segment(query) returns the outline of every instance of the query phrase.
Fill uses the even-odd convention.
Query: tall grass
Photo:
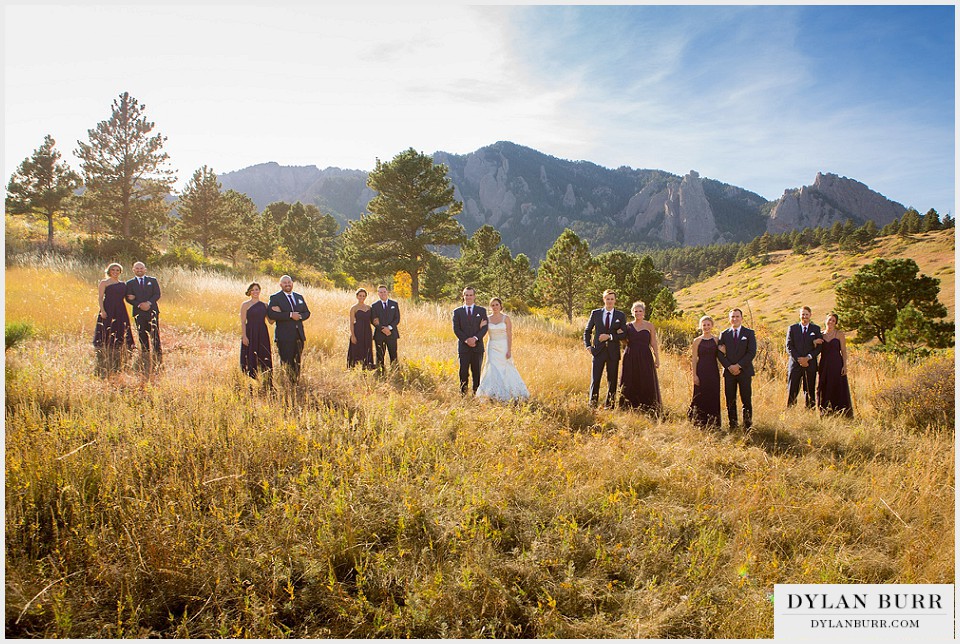
[[[749,433],[703,432],[685,420],[692,388],[686,353],[663,353],[660,379],[667,416],[661,420],[624,410],[595,410],[586,405],[589,365],[578,325],[516,316],[514,357],[533,394],[528,403],[496,404],[459,397],[450,306],[402,304],[400,369],[385,379],[346,368],[348,292],[301,288],[311,308],[303,375],[297,387],[263,388],[239,373],[237,314],[245,283],[200,272],[163,270],[162,333],[168,345],[163,374],[148,382],[131,372],[110,383],[94,377],[90,338],[94,319],[96,267],[12,266],[7,273],[7,320],[29,320],[45,331],[8,352],[6,368],[6,635],[13,637],[677,637],[748,638],[773,636],[770,594],[775,583],[950,583],[953,578],[953,437],[939,421],[919,432],[881,402],[901,376],[900,366],[853,349],[850,373],[856,419],[823,418],[801,408],[786,409],[785,361],[771,358],[754,381],[755,428]],[[37,308],[22,299],[35,289],[54,298],[47,308],[55,323],[33,318]]]

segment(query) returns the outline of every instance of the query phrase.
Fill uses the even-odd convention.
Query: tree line
[[[645,301],[648,319],[678,316],[672,290],[702,280],[741,260],[748,264],[767,262],[769,252],[789,249],[801,255],[818,246],[835,243],[845,250],[857,251],[882,235],[909,234],[953,227],[956,221],[931,209],[924,216],[911,207],[901,218],[879,229],[871,220],[858,227],[850,220],[825,228],[809,228],[776,234],[764,233],[750,242],[647,250],[643,254],[614,250],[592,255],[588,244],[569,228],[561,232],[537,269],[524,253],[513,256],[496,229],[486,224],[468,238],[457,217],[462,211],[444,165],[411,148],[384,162],[377,158],[367,184],[376,193],[361,218],[348,223],[341,232],[335,218],[312,204],[275,202],[260,211],[249,197],[232,190],[223,191],[215,171],[206,165],[195,170],[177,197],[172,194],[176,178],[163,147],[166,139],[146,117],[146,107],[126,92],[113,101],[110,117],[88,131],[88,140],[76,142],[80,173],[64,163],[51,135],[16,169],[7,186],[6,212],[40,217],[47,223],[47,246],[53,248],[55,223],[67,213],[84,227],[83,252],[100,258],[139,257],[158,263],[197,265],[227,259],[233,268],[251,266],[270,274],[289,273],[298,280],[345,288],[365,279],[392,284],[398,295],[430,300],[454,300],[465,285],[472,285],[480,298],[498,295],[512,311],[549,307],[569,319],[594,307],[603,289],[616,289],[622,302]]]

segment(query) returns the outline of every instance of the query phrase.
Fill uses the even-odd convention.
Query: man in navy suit
[[[381,376],[384,372],[386,354],[389,353],[391,369],[397,368],[397,341],[399,337],[398,327],[400,320],[400,314],[397,302],[388,298],[388,288],[384,285],[379,285],[378,290],[379,299],[371,305],[371,322],[374,328],[373,338],[376,346],[376,359],[378,368]]]
[[[488,330],[487,314],[484,308],[480,306],[475,306],[475,290],[469,286],[462,291],[464,305],[455,309],[452,321],[454,333],[458,339],[458,354],[460,365],[459,373],[461,393],[466,394],[471,372],[473,379],[472,389],[475,394],[479,386],[484,349],[483,339]]]
[[[608,391],[605,406],[612,407],[616,399],[617,384],[620,358],[620,341],[626,337],[626,316],[622,311],[615,309],[616,293],[608,288],[603,294],[604,307],[592,310],[583,334],[583,341],[586,348],[593,355],[589,400],[591,405],[597,405],[599,401],[600,382],[605,370],[607,375]]]
[[[162,352],[159,334],[159,311],[157,303],[161,295],[159,284],[156,277],[146,275],[146,267],[144,263],[139,261],[133,264],[133,270],[135,277],[126,282],[126,299],[132,306],[133,314],[137,329],[141,351],[141,362],[145,369],[149,370],[158,367],[162,364]]]
[[[267,313],[268,317],[276,322],[276,326],[274,335],[281,363],[286,366],[293,383],[299,379],[301,366],[301,357],[305,339],[303,322],[310,317],[310,312],[302,295],[293,292],[293,280],[289,275],[283,275],[279,283],[281,290],[270,296]]]
[[[790,326],[787,333],[786,348],[789,356],[788,363],[788,407],[795,404],[802,383],[805,390],[806,404],[807,408],[813,408],[815,404],[817,368],[817,357],[820,352],[820,346],[823,342],[823,336],[818,325],[811,323],[811,308],[804,305],[799,311],[800,321]]]
[[[725,401],[730,429],[734,429],[738,426],[737,401],[737,392],[739,391],[742,406],[743,426],[748,429],[752,426],[752,378],[755,374],[753,363],[757,350],[757,345],[754,331],[742,326],[742,310],[735,308],[729,312],[730,327],[722,332],[718,341],[718,347],[724,347],[725,351],[718,351],[717,357],[723,368]]]

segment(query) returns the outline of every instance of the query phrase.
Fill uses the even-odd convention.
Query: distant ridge
[[[850,219],[858,225],[871,219],[881,227],[902,215],[906,208],[855,180],[829,173],[818,173],[811,185],[786,189],[780,198],[772,202],[753,192],[690,172],[683,176],[655,169],[605,168],[590,162],[560,159],[511,142],[502,141],[463,155],[435,151],[433,160],[447,165],[457,198],[465,204],[460,220],[468,234],[485,224],[494,226],[514,253],[523,252],[538,262],[564,228],[572,228],[596,250],[695,245],[750,240],[766,231],[777,233],[805,227],[827,226]],[[374,193],[366,186],[367,171],[315,166],[283,166],[271,161],[218,176],[224,188],[246,193],[261,209],[275,201],[311,203],[335,217],[341,225],[360,217]]]

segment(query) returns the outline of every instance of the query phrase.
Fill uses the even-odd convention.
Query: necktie
[[[468,318],[471,317],[472,317],[472,307],[468,306],[467,309],[467,314]]]
[[[804,326],[802,328],[803,333],[806,334],[807,330],[807,328],[808,327]]]
[[[606,320],[605,324],[607,329],[609,330],[610,326],[610,319],[611,315],[609,311],[606,314]]]
[[[139,286],[142,287],[143,287],[143,278],[141,277],[142,278],[138,278],[139,282]]]
[[[288,299],[290,303],[292,311],[293,310],[295,310],[295,306],[292,294],[288,294]]]
[[[734,341],[737,341],[738,339],[738,329],[734,329],[733,336]]]

